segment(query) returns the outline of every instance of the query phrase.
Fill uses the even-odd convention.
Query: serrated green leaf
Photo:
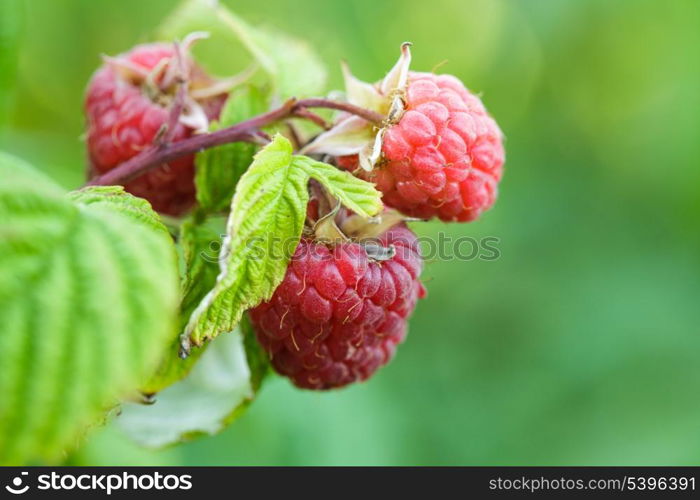
[[[78,215],[75,209],[63,199],[64,192],[44,176],[17,158],[0,152],[0,192],[0,264],[3,268],[12,269],[19,275],[32,279],[45,268],[44,262],[38,257],[44,254],[52,246],[65,239]],[[26,286],[21,280],[17,280],[14,274],[0,272],[0,304],[5,300],[4,295],[12,297]],[[14,193],[27,193],[27,196],[18,196]],[[30,223],[23,223],[25,219]]]
[[[126,192],[122,186],[90,186],[69,193],[68,197],[73,201],[89,207],[94,210],[104,209],[111,212],[116,211],[164,235],[170,234],[158,215],[147,200],[132,195]]]
[[[200,222],[190,219],[183,223],[181,230],[180,243],[183,249],[185,264],[185,276],[183,280],[183,298],[181,308],[184,318],[188,318],[206,293],[214,287],[219,270],[218,260],[221,244],[223,228],[219,231],[205,221]]]
[[[325,186],[331,195],[338,199],[341,203],[354,212],[364,217],[370,217],[379,213],[382,208],[382,204],[373,185],[360,180],[346,171],[342,171],[331,165],[303,156],[295,156],[294,161],[296,167],[306,172],[308,176],[315,179]]]
[[[251,402],[268,370],[267,356],[259,347],[248,322],[244,320],[240,323],[241,328],[212,342],[188,376],[159,393],[153,405],[124,404],[116,423],[125,434],[140,445],[151,448],[158,448],[193,438],[202,434],[216,434],[235,419]]]
[[[259,28],[251,26],[224,6],[209,0],[184,0],[160,28],[160,34],[169,38],[182,37],[191,31],[211,31],[234,39],[243,44],[272,79],[274,93],[282,99],[293,97],[302,97],[323,94],[327,78],[326,69],[310,45],[291,36],[265,28]]]
[[[96,192],[71,198],[87,197],[74,203],[46,178],[15,158],[0,154],[0,277],[0,310],[2,366],[0,370],[0,458],[1,464],[20,464],[39,458],[52,461],[75,444],[78,437],[122,397],[131,395],[152,371],[164,349],[175,333],[174,322],[178,302],[176,262],[171,238],[137,218],[120,203],[98,201]]]
[[[254,144],[243,142],[227,144],[198,153],[196,157],[196,171],[195,182],[197,189],[197,197],[201,210],[208,213],[223,212],[229,208],[236,184],[243,173],[249,166],[258,147]],[[218,130],[240,122],[266,111],[268,106],[266,95],[256,87],[246,86],[232,92],[228,98],[219,121],[212,124],[211,130]]]
[[[278,133],[273,141],[256,155],[253,163],[239,181],[232,203],[224,243],[219,261],[220,269],[216,284],[194,311],[182,338],[197,345],[235,327],[245,310],[269,299],[284,276],[289,261],[300,239],[306,215],[306,208],[309,196],[307,186],[310,177],[316,178],[349,207],[366,216],[376,215],[381,209],[380,195],[372,185],[343,172],[332,172],[334,167],[299,156],[292,156],[292,144]]]
[[[200,220],[198,216],[191,216],[182,223],[178,241],[183,253],[183,262],[184,274],[182,278],[179,331],[184,329],[192,312],[206,295],[214,286],[219,272],[218,257],[221,245],[221,233],[223,233],[223,223],[220,230],[212,221],[223,219],[214,217],[207,220]],[[153,376],[141,387],[141,391],[147,394],[154,394],[187,376],[194,365],[204,352],[205,346],[193,349],[189,356],[184,360],[179,356],[180,346],[179,338],[174,338],[163,360]]]
[[[292,167],[292,147],[289,141],[278,135],[273,142],[258,153],[253,163],[241,178],[232,201],[231,211],[227,225],[227,234],[220,261],[220,272],[216,285],[194,311],[185,333],[198,345],[224,331],[232,331],[245,310],[257,304],[262,298],[269,297],[284,275],[290,252],[285,246],[298,240],[302,230],[308,196],[304,173]],[[297,243],[293,243],[292,253]]]

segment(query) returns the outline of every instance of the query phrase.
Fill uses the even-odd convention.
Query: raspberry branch
[[[196,135],[177,142],[164,142],[147,149],[104,174],[89,181],[86,185],[112,185],[125,183],[158,166],[200,151],[232,142],[259,142],[261,138],[259,132],[262,127],[281,120],[292,117],[310,118],[309,114],[304,112],[309,108],[328,108],[349,113],[379,126],[386,119],[382,114],[347,103],[321,98],[311,98],[299,100],[292,97],[278,108],[226,128],[214,132]]]

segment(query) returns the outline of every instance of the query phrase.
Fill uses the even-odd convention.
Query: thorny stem
[[[311,98],[299,100],[292,98],[287,101],[278,108],[226,128],[214,132],[192,136],[177,142],[164,142],[160,144],[156,144],[124,162],[108,172],[89,181],[86,185],[106,185],[123,184],[160,165],[171,162],[179,158],[220,145],[235,142],[259,142],[261,138],[259,134],[259,129],[274,122],[294,116],[298,116],[300,111],[309,108],[328,108],[353,114],[377,125],[381,125],[385,118],[382,114],[347,103],[335,101],[323,98]]]

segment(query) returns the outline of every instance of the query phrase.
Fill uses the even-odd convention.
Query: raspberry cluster
[[[394,248],[395,254],[389,260],[375,261],[361,244],[350,242],[330,247],[304,238],[297,248],[283,280],[270,299],[250,311],[250,317],[257,332],[258,340],[268,353],[272,364],[278,372],[289,377],[297,386],[310,389],[330,389],[367,379],[380,367],[391,360],[398,344],[404,340],[407,330],[407,320],[425,291],[419,279],[422,263],[415,236],[404,224],[393,227],[379,236],[377,241],[381,246]]]
[[[327,106],[345,110],[353,106],[355,111],[342,113],[334,126],[307,142],[289,122],[290,135],[304,153],[334,159],[337,166],[375,184],[389,210],[378,220],[369,221],[333,206],[337,200],[312,183],[304,233],[282,281],[271,297],[248,312],[258,340],[268,354],[273,367],[299,387],[319,390],[336,388],[367,379],[390,360],[406,335],[408,319],[425,290],[419,279],[423,264],[415,235],[404,225],[405,216],[461,222],[473,221],[494,204],[503,170],[504,154],[502,133],[481,102],[455,76],[410,72],[410,44],[403,44],[399,61],[380,83],[361,83],[344,68],[349,103]],[[153,145],[167,132],[168,141],[183,141],[201,128],[195,124],[218,117],[227,94],[176,45],[151,44],[138,47],[105,63],[93,76],[86,94],[88,156],[91,176],[105,173]],[[149,201],[158,212],[176,216],[184,214],[195,202],[193,155],[188,155],[157,167],[125,183],[128,191]],[[180,116],[174,130],[166,130],[179,108],[174,102],[182,93],[172,72],[176,63],[187,72],[178,81],[187,83],[187,104],[191,117]],[[309,112],[295,116],[323,123],[320,117]]]

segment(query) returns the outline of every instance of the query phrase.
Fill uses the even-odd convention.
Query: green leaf
[[[341,203],[354,212],[364,217],[370,217],[379,213],[383,207],[376,190],[366,182],[358,182],[358,179],[348,172],[340,170],[336,167],[304,156],[296,156],[294,161],[297,168],[304,171],[310,177],[315,179],[325,186],[331,195],[338,199]]]
[[[197,221],[189,219],[182,224],[180,240],[183,250],[185,265],[185,276],[183,280],[183,297],[181,308],[185,323],[200,301],[214,287],[219,271],[218,259],[221,246],[223,227],[219,230],[209,221]]]
[[[229,96],[221,112],[219,122],[222,127],[229,126],[245,120],[268,110],[268,96],[258,87],[251,85],[245,85],[234,90]]]
[[[258,28],[251,26],[224,6],[209,0],[185,0],[166,21],[160,29],[160,33],[167,38],[182,37],[191,31],[211,31],[234,39],[243,44],[272,79],[274,93],[282,99],[322,94],[325,89],[327,74],[324,66],[309,44],[288,35],[265,28]]]
[[[212,217],[207,220],[200,220],[198,216],[191,216],[183,222],[180,230],[179,244],[182,249],[184,274],[182,278],[182,298],[180,306],[180,315],[179,332],[184,329],[192,312],[210,290],[214,287],[219,270],[218,260],[224,223],[219,229],[217,222],[225,219],[218,217]],[[179,338],[175,338],[168,349],[168,353],[152,378],[140,388],[145,394],[154,394],[185,377],[203,353],[205,347],[193,349],[187,359],[182,359],[179,354],[180,348]]]
[[[233,330],[244,311],[269,298],[284,276],[289,261],[300,240],[309,196],[307,186],[310,177],[315,178],[323,184],[339,199],[363,216],[374,216],[381,210],[380,195],[372,185],[343,172],[333,173],[334,167],[299,156],[292,156],[292,144],[281,135],[277,135],[272,142],[257,154],[253,163],[241,178],[233,198],[223,246],[220,256],[220,271],[215,285],[194,311],[183,336],[184,345],[191,341],[197,346],[221,333]]]
[[[243,142],[236,142],[209,149],[197,154],[195,183],[197,188],[197,197],[201,209],[205,212],[210,213],[223,212],[229,208],[236,184],[243,173],[251,163],[257,148],[255,144]],[[252,86],[246,86],[232,92],[228,98],[219,122],[213,123],[211,127],[212,131],[227,127],[250,118],[267,110],[267,98],[263,92]]]
[[[176,260],[172,240],[162,229],[153,229],[157,216],[146,211],[141,201],[123,193],[89,190],[66,197],[60,188],[16,158],[0,153],[0,271],[0,351],[3,355],[0,376],[0,464],[20,464],[40,458],[52,462],[74,445],[81,434],[121,398],[131,396],[154,369],[165,347],[175,335],[174,321],[178,305]]]
[[[192,438],[202,434],[216,434],[235,419],[249,404],[259,389],[263,379],[268,372],[267,357],[256,342],[248,322],[244,320],[238,329],[213,341],[187,377],[159,393],[153,405],[123,404],[121,414],[115,422],[123,432],[140,445],[151,448],[158,448]]]
[[[227,235],[221,257],[221,269],[216,285],[202,301],[192,315],[184,335],[191,337],[195,345],[200,345],[203,340],[217,336],[220,332],[233,330],[245,310],[257,304],[262,298],[269,297],[285,273],[288,257],[295,248],[302,230],[308,197],[304,173],[292,168],[292,147],[289,141],[277,135],[275,140],[257,154],[253,163],[241,178],[232,201],[231,211],[227,225]],[[289,249],[283,248],[291,242],[293,247]]]
[[[135,222],[148,226],[156,232],[161,232],[165,237],[170,234],[157,214],[153,210],[149,202],[145,199],[133,196],[125,192],[123,186],[90,186],[69,193],[68,197],[75,202],[88,206],[93,210],[105,210],[109,212],[117,211],[121,214],[129,217]]]
[[[301,97],[322,94],[325,89],[327,74],[325,67],[313,50],[307,43],[285,34],[266,28],[254,28],[226,9],[220,6],[220,15],[224,21],[237,35],[271,77],[277,94],[283,99],[290,97]]]

